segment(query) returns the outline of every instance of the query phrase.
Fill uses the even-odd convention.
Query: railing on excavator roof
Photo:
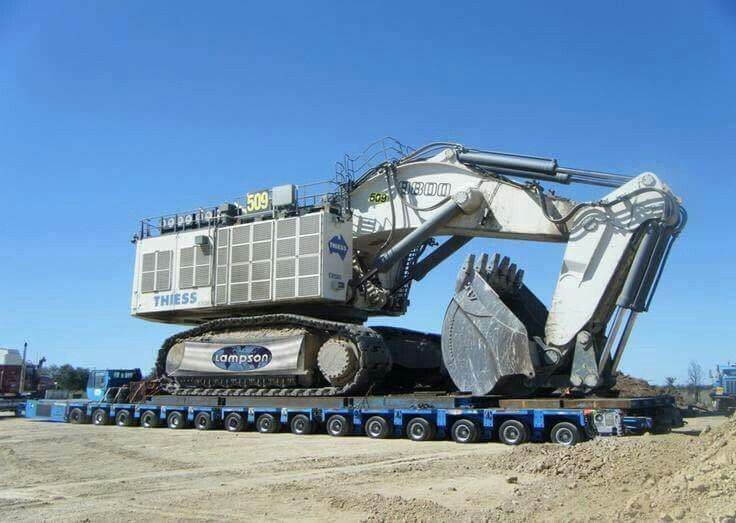
[[[336,179],[336,183],[343,186],[351,182],[355,182],[359,180],[366,174],[373,170],[377,166],[383,163],[403,159],[415,150],[411,147],[406,145],[391,137],[384,137],[372,143],[361,152],[355,155],[345,154],[342,161],[336,163],[335,167]]]
[[[215,226],[222,224],[220,206],[208,206],[190,210],[140,219],[140,228],[133,239],[139,239],[182,231]],[[296,210],[300,212],[336,202],[339,198],[339,191],[328,191],[324,189],[326,185],[334,186],[335,181],[322,181],[295,186],[296,192]],[[247,220],[264,218],[275,213],[273,209],[257,212],[246,213],[242,211],[247,208],[247,195],[235,198],[231,203],[235,206],[235,220]]]

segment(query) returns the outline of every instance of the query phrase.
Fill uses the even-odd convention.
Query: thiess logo
[[[263,346],[247,344],[249,345],[236,345],[224,347],[217,350],[212,357],[212,362],[219,368],[227,371],[238,372],[255,370],[266,366],[272,361],[272,354],[270,350]]]
[[[343,261],[347,254],[348,250],[348,246],[343,236],[341,235],[336,235],[331,238],[328,243],[328,247],[329,253],[333,254],[337,254]]]

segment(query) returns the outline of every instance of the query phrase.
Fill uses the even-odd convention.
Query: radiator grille
[[[270,279],[269,281],[251,282],[251,301],[259,301],[270,300]]]
[[[250,224],[245,224],[247,225],[237,226],[232,228],[232,244],[236,245],[250,242]]]
[[[249,283],[241,283],[239,284],[232,284],[230,287],[230,303],[241,303],[249,301]]]
[[[194,267],[190,266],[191,267],[181,267],[179,273],[179,288],[183,289],[190,288],[194,286]]]
[[[281,239],[277,240],[276,257],[279,258],[294,257],[296,254],[296,238],[290,238],[286,239]]]
[[[319,276],[310,276],[306,277],[299,277],[299,288],[298,297],[304,297],[315,296],[319,295]]]
[[[319,251],[319,235],[312,235],[308,236],[301,236],[299,243],[299,255],[313,254],[317,254]]]
[[[319,255],[303,257],[299,257],[299,275],[302,276],[310,275],[319,274]]]
[[[271,257],[271,242],[264,242],[254,243],[252,247],[253,248],[252,259],[254,261],[269,260]]]
[[[253,224],[253,240],[254,242],[266,240],[271,240],[272,236],[272,222],[264,222]]]
[[[276,265],[276,271],[275,278],[293,278],[295,275],[295,269],[296,263],[294,258],[288,258],[290,259],[277,260]]]
[[[297,219],[295,218],[289,219],[281,220],[277,222],[277,238],[284,238],[296,236]]]
[[[250,264],[242,264],[240,265],[233,265],[231,269],[231,274],[230,281],[233,283],[238,283],[245,282],[249,281],[249,276]]]
[[[141,268],[141,292],[168,291],[171,287],[171,260],[173,251],[157,251],[153,253],[146,253],[142,255]]]
[[[262,262],[256,262],[252,263],[252,268],[251,279],[254,283],[257,280],[270,280],[271,276],[271,265],[270,261],[264,261]]]
[[[306,216],[302,217],[300,221],[300,234],[304,235],[307,234],[316,234],[320,232],[320,214],[313,214]]]
[[[232,251],[232,263],[235,264],[240,263],[244,263],[250,261],[250,245],[245,244],[241,245],[233,246]]]
[[[290,278],[288,279],[275,280],[275,299],[280,299],[295,298],[295,278]]]

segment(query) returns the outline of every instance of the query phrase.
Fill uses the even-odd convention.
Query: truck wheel
[[[516,420],[506,420],[500,425],[498,433],[500,441],[508,445],[519,445],[527,441],[529,437],[529,431],[526,425],[520,421]]]
[[[133,418],[128,410],[119,410],[115,415],[115,425],[122,427],[127,427],[133,425]]]
[[[225,417],[224,422],[225,427],[227,431],[234,432],[239,432],[243,430],[245,426],[244,420],[241,414],[235,412],[231,412]]]
[[[314,431],[313,422],[309,418],[309,417],[303,414],[296,414],[292,419],[290,425],[292,433],[298,435],[306,435],[310,434]]]
[[[103,425],[107,425],[109,421],[109,417],[107,412],[103,409],[96,409],[92,415],[92,424],[99,426]]]
[[[390,433],[390,426],[387,420],[380,416],[373,416],[366,421],[365,426],[365,433],[370,437],[376,439],[384,439],[388,437]]]
[[[147,428],[155,428],[159,426],[159,417],[156,412],[151,410],[147,410],[142,413],[140,419],[140,423],[142,427]]]
[[[170,429],[181,429],[185,428],[186,424],[186,418],[184,413],[177,411],[173,411],[168,414],[166,419],[167,425]]]
[[[81,424],[85,423],[85,418],[86,418],[85,414],[82,409],[78,408],[73,408],[69,413],[68,419],[69,423],[76,424]]]
[[[451,436],[454,441],[458,443],[475,443],[479,440],[480,432],[476,423],[466,419],[460,419],[453,424],[451,428]]]
[[[565,446],[572,446],[579,442],[581,438],[579,428],[571,422],[558,422],[552,429],[550,435],[550,440],[555,443]]]
[[[196,429],[201,430],[209,430],[213,429],[214,425],[211,415],[207,412],[198,412],[194,418],[194,425]]]
[[[353,428],[352,424],[345,416],[336,414],[328,418],[326,425],[326,429],[328,434],[336,437],[345,436],[353,432]]]
[[[407,436],[413,441],[425,441],[434,439],[435,435],[435,427],[429,422],[423,418],[413,418],[408,422],[406,429]]]
[[[259,416],[256,421],[256,428],[258,432],[263,433],[275,433],[279,432],[280,428],[280,424],[278,420],[271,414],[266,413]]]

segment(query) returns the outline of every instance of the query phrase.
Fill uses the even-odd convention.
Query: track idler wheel
[[[358,350],[354,343],[347,339],[340,337],[334,337],[327,340],[320,348],[317,357],[317,364],[322,374],[331,385],[336,387],[340,387],[350,382],[353,378],[359,367]]]

